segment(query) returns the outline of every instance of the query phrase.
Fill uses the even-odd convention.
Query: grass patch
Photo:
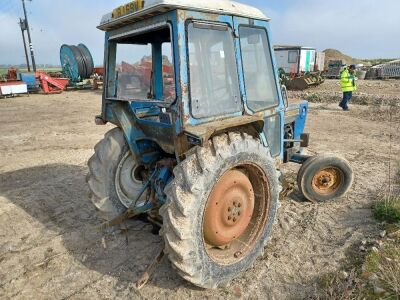
[[[51,72],[62,72],[62,68],[60,67],[53,67],[51,68],[37,68],[38,71]],[[8,71],[8,68],[0,68],[0,75],[6,75]],[[18,70],[18,72],[24,73],[26,73],[28,72],[27,68],[21,68],[16,70]],[[33,72],[33,70],[31,67],[31,72]]]
[[[384,245],[378,250],[370,250],[367,252],[360,252],[357,245],[353,245],[346,254],[346,258],[343,263],[344,270],[332,272],[323,275],[318,282],[318,290],[309,298],[314,299],[341,299],[345,300],[356,299],[379,299],[398,300],[400,295],[400,239],[390,239],[390,241],[385,241]]]
[[[321,276],[318,282],[318,289],[311,299],[383,299],[397,300],[400,299],[400,194],[398,193],[393,196],[384,198],[372,207],[375,218],[384,224],[385,233],[375,237],[370,237],[363,242],[364,249],[361,251],[360,243],[353,245],[346,250],[346,257],[342,263],[342,270],[329,273]]]
[[[398,193],[393,196],[388,196],[376,203],[373,207],[373,212],[376,219],[385,223],[385,228],[388,233],[388,237],[382,247],[377,251],[371,251],[366,258],[364,266],[365,271],[368,273],[374,274],[376,280],[390,296],[386,299],[399,299],[400,295],[400,194]]]
[[[389,294],[388,296],[393,297],[392,299],[396,299],[395,297],[400,295],[400,243],[397,239],[397,241],[388,242],[381,248],[379,252],[371,252],[366,258],[365,271],[369,273],[374,274],[376,279]]]
[[[318,284],[319,284],[320,291],[316,294],[311,297],[311,299],[355,299],[357,294],[357,287],[354,280],[355,280],[356,276],[353,270],[346,278],[336,272],[334,272],[323,275]]]
[[[341,300],[360,299],[364,298],[371,299],[370,295],[373,295],[373,290],[368,286],[363,286],[361,278],[362,271],[362,267],[365,261],[367,253],[359,251],[359,244],[355,243],[346,250],[345,257],[341,263],[344,268],[340,271],[329,272],[320,277],[317,283],[317,289],[314,294],[309,298],[314,299],[343,299]]]
[[[373,212],[376,219],[383,222],[384,221],[388,223],[391,223],[400,224],[400,195],[395,195],[397,196],[389,197],[388,199],[382,200],[373,205]]]

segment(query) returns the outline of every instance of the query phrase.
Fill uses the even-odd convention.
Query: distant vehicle
[[[327,78],[332,79],[336,79],[340,78],[340,74],[344,64],[342,60],[329,60],[328,65],[328,70],[326,75],[324,76]]]

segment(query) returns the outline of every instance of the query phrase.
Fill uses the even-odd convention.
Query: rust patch
[[[186,95],[188,92],[188,84],[181,84],[181,91],[182,95]]]
[[[177,17],[178,21],[184,21],[186,19],[186,15],[184,10],[177,10]]]

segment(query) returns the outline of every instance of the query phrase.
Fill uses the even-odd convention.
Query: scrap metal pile
[[[400,77],[400,59],[396,60],[386,63],[375,66],[369,69],[366,76],[366,79],[386,79],[395,78],[399,79]]]
[[[322,84],[325,80],[321,72],[312,72],[297,74],[293,74],[287,75],[284,70],[281,68],[277,71],[279,71],[279,75],[280,83],[284,85],[289,90],[304,90],[312,86],[316,86]]]
[[[323,83],[324,81],[322,74],[324,67],[325,57],[325,53],[321,52],[317,52],[315,48],[299,46],[277,45],[274,48],[275,57],[279,70],[279,75],[281,83],[289,90],[304,90],[312,86],[316,86]]]

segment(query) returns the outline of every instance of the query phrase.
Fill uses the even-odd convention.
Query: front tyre
[[[354,178],[354,173],[348,161],[343,158],[328,154],[324,154],[322,155],[317,155],[306,160],[301,167],[297,176],[297,181],[300,192],[310,201],[315,202],[320,202],[329,201],[344,196],[348,191],[352,185]]]
[[[215,288],[230,281],[241,272],[249,268],[263,251],[264,246],[270,236],[277,210],[280,187],[278,179],[279,175],[269,151],[257,140],[246,134],[230,133],[214,137],[206,147],[196,147],[189,151],[185,160],[174,169],[175,178],[165,189],[169,201],[159,210],[164,220],[161,233],[165,241],[165,251],[173,265],[181,276],[193,284],[205,288]]]

